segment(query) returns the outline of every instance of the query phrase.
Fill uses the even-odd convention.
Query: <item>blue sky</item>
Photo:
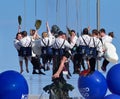
[[[13,69],[10,67],[15,67],[19,69],[17,52],[14,47],[13,44],[13,39],[14,39],[18,29],[18,15],[22,15],[22,30],[26,30],[29,33],[30,28],[36,28],[34,27],[35,21],[35,19],[39,19],[42,20],[42,25],[40,29],[39,30],[39,34],[40,34],[44,31],[46,31],[45,24],[46,21],[48,21],[50,26],[57,24],[60,28],[61,30],[65,32],[66,30],[66,24],[72,29],[74,29],[78,32],[80,32],[83,28],[88,26],[89,24],[91,28],[92,29],[96,28],[96,1],[98,0],[81,0],[77,3],[76,4],[76,0],[68,0],[68,4],[67,17],[68,22],[66,23],[66,0],[59,0],[56,12],[56,1],[58,0],[36,0],[37,1],[36,12],[37,12],[35,16],[35,0],[4,0],[0,0],[0,67],[2,70],[7,69]],[[100,28],[105,28],[107,33],[112,31],[115,33],[115,37],[113,41],[113,43],[116,47],[117,48],[117,52],[120,56],[119,50],[120,51],[120,24],[119,20],[120,16],[119,10],[120,8],[119,3],[120,5],[120,0],[100,0]],[[77,17],[77,6],[78,8],[78,20]]]

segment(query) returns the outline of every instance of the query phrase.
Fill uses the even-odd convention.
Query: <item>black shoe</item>
[[[32,73],[33,74],[38,74],[34,69]]]
[[[42,68],[45,72],[45,67],[43,66],[41,66],[41,70]]]
[[[39,73],[38,74],[46,75],[46,74],[39,70]]]
[[[73,74],[77,74],[77,71],[74,71]]]

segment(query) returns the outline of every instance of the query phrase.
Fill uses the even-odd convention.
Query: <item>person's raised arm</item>
[[[46,22],[46,26],[48,34],[48,36],[52,36],[52,32],[51,34],[50,28],[48,22]]]
[[[59,78],[59,76],[62,71],[64,67],[64,65],[65,61],[66,63],[67,57],[63,56],[62,60],[61,61],[60,65],[57,71],[52,77],[54,79],[55,78]]]

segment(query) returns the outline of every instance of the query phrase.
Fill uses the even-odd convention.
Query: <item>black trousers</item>
[[[80,54],[75,54],[73,59],[74,71],[79,68],[81,69],[81,65],[82,67],[85,71],[84,61],[83,56]]]
[[[95,71],[96,62],[96,58],[91,58],[90,60],[89,58],[90,67],[90,71]]]
[[[41,66],[40,59],[38,56],[33,57],[31,58],[31,62],[33,66],[33,69],[40,69],[40,64]]]
[[[42,63],[45,64],[49,61],[51,62],[53,56],[51,55],[46,54],[42,54],[41,56],[42,60]]]
[[[109,60],[108,62],[105,58],[102,65],[102,66],[106,68],[109,63]]]

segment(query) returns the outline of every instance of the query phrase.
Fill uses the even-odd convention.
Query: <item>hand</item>
[[[46,24],[47,28],[49,26],[48,22],[47,20]]]
[[[90,31],[91,27],[89,25],[88,27],[88,31]]]
[[[57,73],[56,73],[52,76],[53,80],[55,78],[59,78],[59,74]]]

